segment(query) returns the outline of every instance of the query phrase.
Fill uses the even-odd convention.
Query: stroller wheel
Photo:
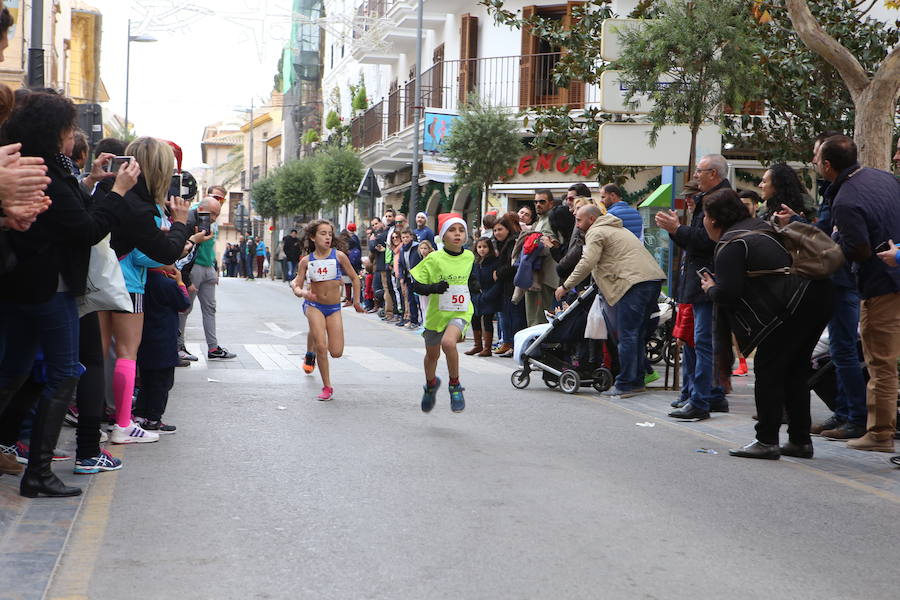
[[[595,370],[592,374],[593,381],[592,386],[599,392],[605,391],[612,387],[614,379],[612,372],[604,367]]]
[[[546,386],[551,389],[556,389],[559,385],[559,379],[548,374],[544,374],[543,381]]]
[[[678,347],[675,339],[674,338],[665,342],[663,353],[665,360],[666,364],[671,367],[674,367],[676,355],[678,351]]]
[[[514,387],[518,389],[523,389],[529,386],[530,380],[530,374],[523,369],[516,369],[511,375],[511,382]]]
[[[568,369],[562,372],[559,378],[559,386],[562,391],[569,394],[574,394],[579,390],[581,383],[580,377],[576,371]]]
[[[653,364],[658,364],[663,359],[665,346],[663,340],[652,336],[646,343],[645,351],[647,359]]]

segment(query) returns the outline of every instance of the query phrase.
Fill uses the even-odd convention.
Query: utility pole
[[[254,180],[253,176],[254,166],[254,128],[253,124],[254,118],[254,105],[255,99],[252,98],[251,101],[249,127],[249,158],[248,177],[247,210],[250,235],[253,235],[252,205],[251,190]]]
[[[31,25],[31,41],[28,53],[28,86],[32,89],[45,87],[45,67],[43,41],[44,0],[32,0]]]
[[[421,79],[422,46],[423,24],[423,6],[424,0],[418,0],[417,17],[416,58],[415,70],[414,103],[414,133],[410,199],[408,213],[413,214],[417,213],[419,191],[418,187],[419,171],[420,149],[419,129],[422,115]]]

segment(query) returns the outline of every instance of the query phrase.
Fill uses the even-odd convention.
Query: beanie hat
[[[417,220],[420,216],[423,218],[427,219],[427,217],[426,213],[422,212],[418,212],[415,217]]]
[[[468,234],[468,229],[466,223],[458,213],[445,213],[438,215],[439,233],[438,237],[442,239],[450,227],[455,224],[461,224],[464,228],[467,236]]]
[[[355,223],[352,223],[352,222],[347,225],[347,230],[353,232],[355,232],[357,228]]]

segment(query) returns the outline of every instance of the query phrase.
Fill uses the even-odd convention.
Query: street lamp
[[[124,134],[127,138],[128,133],[129,119],[129,90],[130,68],[130,44],[133,42],[139,42],[144,43],[157,41],[155,37],[144,35],[131,35],[131,21],[129,18],[128,23],[128,39],[126,57],[126,75],[125,98],[125,113]]]

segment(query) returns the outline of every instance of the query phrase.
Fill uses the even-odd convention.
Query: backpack
[[[813,225],[794,220],[783,227],[775,226],[775,232],[759,231],[751,231],[736,237],[735,239],[753,235],[768,235],[780,243],[792,258],[791,266],[778,269],[768,270],[748,271],[746,276],[755,277],[770,275],[794,275],[813,280],[827,279],[844,265],[845,259],[842,249],[828,235]]]

